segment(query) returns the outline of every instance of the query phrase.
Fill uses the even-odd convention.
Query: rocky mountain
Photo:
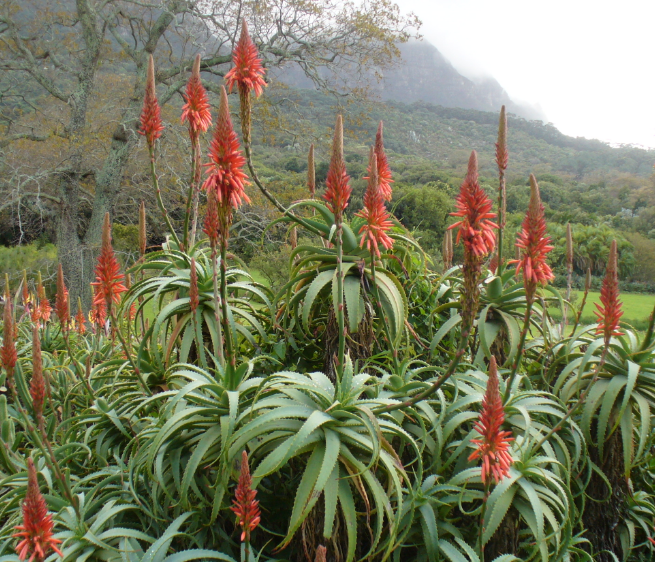
[[[351,81],[346,85],[365,87],[377,97],[384,101],[392,100],[407,103],[421,101],[445,107],[454,107],[497,112],[502,105],[506,105],[510,112],[530,120],[545,120],[545,116],[536,108],[515,103],[497,81],[490,77],[478,81],[474,81],[462,75],[444,56],[436,47],[426,40],[421,40],[399,45],[402,59],[391,68],[372,71],[369,76],[358,75],[357,83]],[[276,72],[274,77],[291,86],[301,88],[313,88],[313,84],[296,68],[287,67]]]

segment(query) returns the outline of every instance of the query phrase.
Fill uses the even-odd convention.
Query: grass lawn
[[[624,314],[621,320],[632,325],[637,329],[642,330],[646,328],[649,317],[655,305],[655,295],[648,294],[626,293],[621,293],[620,297],[622,301]],[[596,323],[596,316],[592,313],[596,310],[595,303],[600,303],[600,293],[596,292],[590,291],[587,300],[582,316],[582,324]],[[581,302],[584,293],[582,291],[575,291],[571,294],[574,301],[573,307],[576,314]],[[559,319],[561,316],[559,309],[555,310],[551,309],[552,316]],[[569,318],[572,318],[572,311],[569,309]]]

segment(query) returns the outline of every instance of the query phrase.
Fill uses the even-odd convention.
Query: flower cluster
[[[383,141],[383,123],[382,120],[379,124],[376,136],[375,149],[375,153],[377,161],[377,168],[379,188],[384,200],[391,201],[392,193],[391,183],[393,183],[391,170],[385,153]]]
[[[371,255],[376,255],[379,259],[380,255],[379,245],[389,250],[393,245],[393,241],[387,233],[393,225],[389,218],[389,214],[385,206],[385,196],[382,191],[377,165],[379,158],[372,147],[370,154],[368,172],[368,183],[364,198],[364,208],[355,215],[363,218],[366,222],[360,229],[359,233],[363,235],[359,246],[366,246]]]
[[[495,357],[492,356],[489,367],[489,373],[486,391],[482,404],[482,410],[475,428],[483,438],[470,440],[478,447],[469,457],[469,461],[480,458],[482,462],[482,470],[481,474],[482,480],[485,485],[489,484],[492,476],[497,483],[509,474],[509,469],[513,461],[509,451],[509,444],[513,439],[510,431],[500,431],[504,420],[504,408],[499,389],[499,382]]]
[[[252,481],[249,468],[247,452],[243,450],[240,474],[238,484],[235,493],[234,506],[230,508],[236,515],[238,524],[242,527],[241,541],[250,541],[250,534],[258,525],[260,521],[260,511],[257,500],[255,500],[256,490],[252,490]]]
[[[535,289],[538,284],[544,285],[555,277],[546,261],[547,254],[554,248],[550,244],[550,238],[546,235],[547,231],[543,205],[540,198],[539,188],[535,176],[531,173],[530,178],[531,196],[528,210],[522,224],[522,228],[517,237],[516,247],[520,249],[520,257],[512,263],[517,263],[516,274],[523,273],[524,283],[529,294],[533,294]]]
[[[349,184],[350,179],[346,172],[345,162],[343,154],[343,125],[342,116],[338,114],[336,122],[332,147],[332,154],[326,180],[326,190],[324,197],[330,209],[334,214],[339,223],[343,214],[348,205],[352,189]]]
[[[243,18],[241,34],[233,52],[233,60],[234,66],[225,76],[225,82],[230,92],[230,94],[235,83],[239,89],[248,92],[254,90],[257,97],[260,96],[266,83],[263,78],[265,71],[261,63],[257,49],[249,34],[247,24]]]
[[[150,55],[148,65],[144,102],[141,116],[139,133],[145,136],[150,149],[154,147],[155,140],[160,137],[164,127],[161,119],[160,110],[156,95],[155,83],[154,62],[152,55]]]
[[[493,204],[478,182],[477,154],[474,150],[470,156],[467,174],[461,186],[460,192],[456,200],[456,212],[451,213],[452,216],[461,218],[461,220],[450,226],[449,229],[458,228],[457,243],[462,240],[466,251],[476,257],[481,258],[493,251],[495,244],[495,235],[494,230],[498,226],[489,219],[495,218],[496,214],[491,212]]]
[[[112,303],[116,303],[120,302],[120,295],[128,289],[124,284],[125,277],[120,271],[120,266],[115,256],[111,241],[111,226],[109,213],[106,213],[104,220],[102,235],[102,248],[98,260],[95,272],[96,274],[96,281],[91,284],[95,288],[94,304],[97,309],[100,309],[104,303],[106,311],[110,309]],[[97,313],[95,320],[99,319]]]
[[[597,311],[594,312],[598,318],[598,326],[596,330],[596,334],[603,334],[606,344],[608,344],[612,336],[618,336],[623,334],[619,329],[620,318],[623,314],[621,301],[619,297],[618,270],[618,256],[616,240],[613,240],[610,247],[610,251],[607,264],[605,276],[603,280],[600,295],[600,304],[595,304]]]
[[[42,562],[52,549],[60,556],[64,556],[58,546],[62,541],[53,537],[53,524],[52,517],[48,514],[45,500],[39,489],[37,473],[32,459],[28,458],[28,481],[26,497],[22,505],[23,524],[14,528],[19,532],[14,533],[12,537],[21,539],[16,548],[19,559],[23,561],[29,558],[29,562]]]
[[[181,123],[188,121],[189,130],[192,141],[198,140],[199,134],[207,131],[211,124],[211,115],[210,106],[206,90],[202,84],[200,76],[200,55],[198,54],[195,59],[191,76],[187,84],[185,96],[184,97],[186,102],[182,108]]]

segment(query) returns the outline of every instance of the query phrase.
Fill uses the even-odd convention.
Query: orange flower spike
[[[32,357],[32,375],[30,381],[30,386],[29,390],[32,401],[33,411],[40,425],[43,421],[43,408],[45,397],[45,380],[43,374],[41,347],[40,339],[37,326],[33,326]]]
[[[242,28],[240,37],[233,52],[233,59],[234,67],[225,75],[224,80],[231,94],[234,85],[248,93],[253,89],[257,98],[261,95],[266,84],[263,77],[265,73],[257,48],[249,35],[246,19],[242,19]]]
[[[124,285],[125,277],[120,271],[120,266],[115,256],[111,241],[111,224],[108,212],[105,215],[102,234],[102,248],[98,260],[96,268],[96,281],[90,284],[95,288],[94,304],[99,307],[99,301],[104,301],[107,309],[114,303],[119,303],[121,294],[127,290],[126,286]]]
[[[393,226],[386,209],[377,167],[378,158],[373,148],[371,147],[368,171],[368,183],[364,198],[364,208],[355,215],[367,220],[365,224],[361,227],[359,232],[362,236],[360,247],[366,246],[371,255],[380,256],[379,245],[389,250],[393,245],[393,240],[386,234]]]
[[[245,159],[242,155],[238,139],[233,127],[230,115],[227,93],[224,87],[221,88],[219,111],[213,139],[210,146],[210,162],[205,165],[208,176],[203,185],[203,189],[215,191],[218,205],[228,205],[237,210],[244,203],[251,203],[245,192],[245,186],[249,185],[246,174],[241,170],[245,164]]]
[[[240,474],[238,484],[235,493],[234,505],[230,508],[236,515],[238,524],[242,527],[241,542],[250,541],[250,534],[258,525],[260,521],[260,510],[258,506],[258,502],[255,498],[257,491],[252,489],[252,481],[249,469],[248,460],[248,456],[245,450],[242,453],[242,458]]]
[[[500,431],[504,420],[504,408],[499,389],[499,382],[495,357],[492,356],[490,361],[488,381],[485,395],[482,402],[482,408],[478,421],[475,425],[476,431],[481,435],[481,439],[474,439],[470,441],[478,447],[469,457],[469,462],[478,458],[482,460],[482,468],[481,477],[484,484],[489,484],[492,476],[497,484],[505,477],[509,475],[509,469],[513,462],[512,458],[509,452],[509,444],[513,439],[510,431]]]
[[[21,539],[16,548],[16,552],[21,562],[29,558],[30,562],[42,562],[52,549],[60,556],[64,556],[58,546],[62,541],[53,537],[53,524],[52,517],[48,514],[45,500],[39,489],[37,473],[33,461],[29,457],[28,462],[28,477],[27,492],[22,505],[23,524],[15,527],[17,532],[11,535],[15,538]]]
[[[192,313],[195,313],[199,305],[199,299],[198,280],[197,275],[195,258],[192,258],[190,268],[190,285],[189,292],[190,306]]]
[[[547,235],[547,231],[543,205],[540,198],[539,188],[535,176],[531,173],[530,178],[531,195],[529,207],[523,222],[522,228],[517,237],[516,246],[520,251],[520,258],[516,261],[509,263],[518,263],[516,271],[517,276],[522,271],[526,290],[530,296],[534,294],[537,284],[545,285],[555,277],[546,261],[547,254],[554,248],[550,244],[550,239]]]
[[[460,217],[461,220],[450,226],[449,229],[459,228],[456,243],[462,240],[467,252],[477,257],[483,257],[490,253],[495,247],[495,234],[493,229],[498,228],[496,224],[490,220],[497,216],[492,211],[493,204],[479,184],[478,177],[477,155],[475,151],[472,151],[469,161],[467,174],[462,184],[459,194],[456,199],[456,212],[451,213],[451,216]]]
[[[3,343],[0,349],[0,359],[9,379],[13,378],[13,372],[17,362],[17,352],[15,344],[15,328],[13,314],[13,309],[10,290],[7,286],[5,293],[5,298],[3,320]]]
[[[190,79],[187,84],[185,96],[184,96],[186,103],[182,106],[181,123],[188,121],[189,131],[192,141],[197,139],[201,133],[206,132],[211,125],[212,120],[210,106],[206,90],[202,84],[200,76],[200,66],[201,58],[199,53],[195,58]]]
[[[63,329],[66,329],[70,317],[69,310],[69,295],[65,284],[62,266],[59,263],[58,267],[57,286],[57,292],[55,304],[55,311]]]
[[[77,313],[75,317],[75,326],[77,333],[81,336],[85,335],[86,329],[86,319],[83,312],[80,298],[78,298],[78,304]]]
[[[377,159],[377,164],[379,188],[384,200],[391,201],[392,197],[392,192],[391,183],[393,183],[391,170],[384,150],[383,139],[383,122],[380,121],[376,136],[375,151]]]
[[[508,127],[505,106],[503,105],[501,109],[499,123],[497,141],[495,144],[496,149],[495,152],[497,165],[499,169],[505,171],[508,166],[508,162],[507,133]]]
[[[352,190],[349,184],[350,179],[346,172],[345,162],[343,154],[343,124],[342,115],[337,115],[332,147],[332,154],[326,181],[326,190],[324,197],[328,206],[337,219],[337,222],[341,222],[341,218],[345,209],[347,208]]]
[[[598,318],[598,326],[596,330],[596,334],[603,334],[607,346],[613,336],[619,336],[623,334],[619,328],[620,319],[623,314],[621,301],[619,297],[618,266],[618,256],[616,240],[613,240],[610,247],[610,251],[607,264],[605,276],[602,283],[600,295],[600,304],[596,303],[595,305],[598,310],[593,312]]]
[[[94,297],[89,315],[89,320],[93,327],[95,334],[95,326],[104,326],[107,315],[107,305],[105,299],[99,296],[99,287],[92,287],[94,292]]]
[[[140,119],[140,128],[138,132],[146,137],[147,142],[151,150],[154,146],[155,140],[159,138],[164,128],[161,118],[159,105],[157,100],[156,93],[154,65],[154,61],[152,55],[149,56],[144,101],[143,107]]]
[[[38,277],[37,288],[37,292],[39,300],[38,307],[39,309],[38,314],[38,318],[42,320],[45,324],[50,318],[52,310],[52,307],[46,295],[45,287],[42,282],[41,272],[39,270]]]

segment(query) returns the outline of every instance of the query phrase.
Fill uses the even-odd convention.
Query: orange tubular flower
[[[456,243],[462,240],[466,251],[476,257],[483,257],[490,253],[495,248],[495,234],[493,230],[498,226],[489,219],[495,218],[496,214],[491,212],[493,204],[479,184],[478,180],[477,153],[472,151],[469,161],[467,175],[464,180],[456,200],[456,212],[451,213],[451,215],[462,219],[449,227],[449,229],[459,228]]]
[[[343,154],[343,125],[342,116],[338,114],[336,122],[333,140],[331,161],[329,167],[326,182],[326,190],[324,197],[330,210],[334,213],[337,223],[341,223],[341,218],[345,209],[347,208],[352,190],[349,184],[349,177],[346,172],[345,162]]]
[[[390,184],[393,183],[391,170],[384,150],[383,139],[383,122],[380,121],[376,137],[375,152],[377,159],[377,165],[379,188],[384,200],[391,201],[392,195],[392,189]]]
[[[493,477],[497,485],[504,477],[509,475],[509,469],[513,461],[509,451],[509,444],[513,439],[510,431],[500,431],[504,420],[504,408],[499,389],[499,383],[495,358],[492,356],[489,367],[489,374],[486,391],[482,404],[482,410],[475,428],[482,437],[481,439],[472,439],[471,442],[477,445],[477,449],[469,456],[469,461],[480,458],[482,462],[482,470],[481,474],[482,482],[486,485],[490,484],[491,477]]]
[[[108,212],[105,215],[102,234],[102,247],[96,268],[96,281],[91,284],[95,290],[94,305],[100,306],[100,301],[104,301],[107,310],[109,310],[111,304],[120,302],[120,295],[128,289],[124,284],[124,275],[120,273],[120,266],[115,256],[111,241],[111,224]]]
[[[104,326],[107,316],[107,305],[105,299],[100,296],[99,298],[99,287],[93,287],[94,291],[94,297],[88,318],[93,327],[95,334],[95,326]]]
[[[66,329],[69,319],[69,300],[68,291],[65,284],[62,266],[60,263],[58,267],[57,286],[57,292],[55,304],[55,310],[61,324],[62,328]]]
[[[242,453],[241,469],[238,484],[235,493],[234,506],[230,508],[236,515],[238,524],[242,527],[241,541],[250,542],[250,534],[258,525],[260,521],[260,511],[258,506],[258,502],[255,498],[257,491],[252,489],[252,482],[248,462],[248,456],[245,450]]]
[[[33,367],[29,391],[31,396],[34,413],[40,425],[43,421],[43,408],[45,397],[45,380],[43,375],[42,362],[41,345],[37,326],[33,326],[32,357]]]
[[[208,177],[203,185],[203,189],[215,192],[219,206],[234,209],[239,208],[243,202],[251,203],[245,192],[245,185],[249,185],[246,174],[242,170],[246,160],[242,155],[238,139],[233,127],[230,114],[226,89],[221,86],[219,113],[209,154],[211,162],[204,165],[207,169]]]
[[[605,344],[608,345],[612,336],[619,336],[623,334],[619,329],[619,325],[620,319],[623,314],[622,308],[622,304],[619,298],[617,244],[615,239],[611,244],[605,276],[602,283],[600,298],[601,304],[595,303],[597,310],[593,312],[598,318],[598,326],[595,333],[604,335]]]
[[[154,147],[155,140],[159,138],[164,128],[162,123],[159,106],[156,95],[154,65],[154,61],[152,55],[150,55],[148,65],[144,102],[142,112],[140,119],[140,128],[138,132],[146,137],[150,150]]]
[[[231,94],[234,85],[236,84],[239,90],[243,90],[248,93],[253,89],[257,97],[261,95],[266,84],[263,78],[265,74],[265,70],[262,65],[262,61],[259,57],[258,51],[249,34],[246,21],[242,18],[242,29],[240,37],[233,52],[233,62],[235,66],[225,75],[224,80]]]
[[[12,537],[22,539],[15,548],[21,562],[29,558],[29,562],[42,562],[52,549],[60,556],[64,556],[58,547],[62,541],[53,537],[53,524],[52,517],[48,514],[45,500],[39,489],[37,473],[31,458],[28,458],[28,481],[26,497],[22,504],[23,524],[14,528],[19,532],[14,533]]]
[[[199,305],[199,297],[198,282],[195,259],[193,257],[191,261],[190,272],[190,287],[189,292],[190,306],[192,313],[195,313]]]
[[[182,110],[181,123],[188,121],[190,136],[193,142],[198,138],[200,134],[206,132],[212,123],[210,106],[206,90],[202,84],[200,76],[200,55],[198,54],[195,59],[191,76],[187,84],[185,98],[186,103],[183,105]]]
[[[364,208],[356,215],[366,220],[365,224],[360,228],[359,232],[362,236],[360,247],[366,246],[371,255],[376,255],[379,259],[380,255],[379,244],[388,250],[393,246],[393,240],[386,234],[393,226],[384,203],[384,197],[381,187],[381,182],[378,175],[377,163],[379,159],[376,153],[371,148],[368,171],[368,183],[364,198]]]
[[[5,301],[3,319],[3,343],[0,349],[0,359],[9,379],[13,378],[13,373],[17,360],[17,353],[15,343],[15,329],[13,315],[11,296],[8,287],[5,293]]]
[[[531,173],[530,178],[531,194],[529,207],[523,222],[522,228],[517,237],[516,247],[520,249],[521,253],[520,258],[512,263],[518,263],[516,271],[517,276],[522,270],[526,290],[529,296],[533,295],[538,284],[544,285],[554,278],[552,271],[546,262],[546,256],[554,248],[550,244],[550,239],[546,233],[546,223],[544,213],[544,208],[541,202],[539,188],[535,176]]]

